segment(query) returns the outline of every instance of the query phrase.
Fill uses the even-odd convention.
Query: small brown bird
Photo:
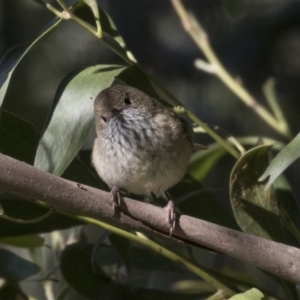
[[[119,190],[125,190],[131,193],[141,195],[148,195],[152,193],[158,196],[163,195],[165,191],[180,181],[186,172],[187,166],[193,147],[193,132],[191,127],[182,119],[155,99],[135,88],[128,86],[116,85],[103,90],[97,97],[94,104],[97,137],[94,143],[92,158],[93,163],[99,175],[111,188],[114,206],[120,205],[120,197]],[[168,214],[168,221],[173,229],[175,219],[174,208],[171,201],[168,206],[171,210]]]

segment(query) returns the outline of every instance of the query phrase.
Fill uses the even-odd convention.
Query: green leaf
[[[39,44],[52,33],[53,33],[56,28],[60,24],[61,20],[56,18],[49,23],[38,37],[38,38],[33,41],[29,46],[25,45],[17,46],[10,49],[3,58],[0,63],[0,107],[3,101],[11,79],[13,73],[16,68],[20,62],[33,48]]]
[[[0,239],[0,243],[22,248],[30,248],[39,247],[43,246],[44,242],[44,238],[38,235],[22,235],[24,236],[5,237],[1,237]]]
[[[279,216],[279,211],[276,196],[273,189],[265,190],[265,183],[259,182],[258,180],[262,173],[263,173],[269,162],[269,150],[271,146],[260,146],[247,151],[238,161],[232,171],[230,179],[230,194],[232,209],[233,209],[236,220],[243,231],[249,233],[269,239],[284,242],[283,231]]]
[[[38,136],[35,132],[33,126],[25,121],[16,116],[5,111],[0,109],[0,152],[7,155],[28,163],[31,164],[33,163],[37,145],[38,145]]]
[[[270,164],[263,174],[259,179],[261,181],[265,180],[268,176],[270,176],[268,180],[268,182],[266,186],[266,189],[270,187],[271,185],[282,172],[291,164],[298,158],[300,157],[300,132],[289,144],[280,151]]]
[[[187,172],[195,179],[200,182],[203,181],[208,174],[212,169],[217,162],[227,153],[223,147],[222,147],[218,144],[214,144],[210,146],[208,146],[209,149],[204,151],[202,150],[198,151],[193,154],[189,163],[188,170]]]
[[[24,279],[30,276],[32,276],[38,273],[40,269],[37,265],[29,261],[24,259],[10,251],[4,249],[0,249],[0,277],[1,277],[8,280],[19,281]]]
[[[294,199],[291,187],[284,176],[282,175],[275,181],[273,186],[275,190],[279,208],[281,218],[284,225],[294,236],[297,240],[300,246],[300,221],[299,214],[300,216],[300,211]]]
[[[208,150],[203,151],[203,150],[195,152],[192,156],[188,168],[188,173],[195,179],[200,182],[204,180],[208,174],[212,170],[214,166],[227,152],[218,144],[214,143],[208,146]],[[244,137],[238,138],[236,140],[243,145],[257,146],[258,141],[261,140],[266,144],[274,144],[274,149],[282,149],[283,145],[280,141],[274,140],[266,137],[256,136],[248,136]],[[226,139],[230,138],[232,140],[232,136],[224,130],[218,127],[211,125],[208,126],[218,133],[222,138]]]
[[[257,289],[256,288],[252,288],[252,289],[240,294],[238,294],[228,299],[231,300],[259,300],[263,299],[264,295]]]
[[[25,44],[16,46],[10,49],[5,55],[2,59],[0,63],[0,107],[4,100],[10,82],[12,78],[13,73],[19,64],[28,53],[32,51],[35,47],[39,45],[53,33],[58,27],[62,21],[60,18],[54,17],[45,27],[36,39],[30,44]],[[125,53],[132,55],[129,51],[126,50],[126,45],[123,39],[117,30],[115,25],[113,21],[105,11],[99,8],[101,15],[101,22],[102,30],[112,37],[120,45],[122,50]],[[72,7],[73,12],[78,16],[83,19],[87,22],[93,25],[95,24],[95,20],[93,15],[90,10],[89,6],[81,1],[77,1]],[[38,1],[43,5],[42,1]]]
[[[96,0],[83,0],[86,4],[87,5],[89,6],[92,11],[95,18],[95,19],[99,19],[99,12],[97,2]]]
[[[57,175],[61,175],[77,154],[81,148],[86,138],[92,129],[94,124],[94,111],[93,106],[96,96],[104,89],[111,85],[115,76],[119,74],[125,68],[121,66],[107,65],[100,65],[87,68],[81,71],[73,72],[66,77],[60,85],[55,96],[53,113],[50,116],[50,122],[39,143],[34,165],[39,168],[46,171]]]

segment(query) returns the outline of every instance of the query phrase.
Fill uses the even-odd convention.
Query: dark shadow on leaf
[[[110,65],[112,66],[108,66],[97,70],[98,71],[93,72],[93,74],[102,73],[108,72],[109,71],[113,71],[117,69],[117,68],[121,68],[126,66],[116,65]]]
[[[30,164],[33,164],[35,154],[38,144],[39,136],[35,132],[33,126],[15,115],[0,109],[0,152],[4,154],[15,158],[19,160],[24,161]]]
[[[272,212],[268,211],[261,207],[248,201],[245,199],[241,199],[238,201],[240,201],[242,208],[251,218],[250,218],[252,222],[257,223],[261,228],[264,231],[270,236],[272,240],[283,243],[284,243],[288,242],[286,240],[281,238],[285,235],[282,234],[284,230],[280,220],[279,216]],[[256,235],[255,231],[250,233]],[[269,225],[271,224],[272,226]]]
[[[91,299],[97,299],[107,300],[111,299],[134,300],[172,300],[186,299],[185,300],[199,299],[199,293],[193,294],[182,293],[178,291],[174,292],[165,291],[152,288],[141,288],[119,283],[118,278],[114,280],[106,275],[100,269],[96,274],[92,268],[91,259],[93,252],[94,245],[85,243],[76,243],[66,247],[62,254],[61,261],[61,270],[64,277],[69,284],[80,293]],[[208,293],[203,293],[207,296]],[[144,260],[146,258],[140,258]]]

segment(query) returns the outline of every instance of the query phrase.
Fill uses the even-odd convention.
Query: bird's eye
[[[127,105],[131,105],[132,103],[130,99],[130,97],[128,93],[126,93],[124,97],[124,103]]]
[[[102,116],[101,118],[106,124],[107,120],[106,118]]]

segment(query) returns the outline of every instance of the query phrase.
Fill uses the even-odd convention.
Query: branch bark
[[[165,211],[158,207],[124,197],[124,206],[118,216],[114,215],[109,193],[93,188],[71,182],[4,155],[0,153],[0,190],[7,192],[29,199],[38,199],[56,207],[71,211],[77,214],[88,216],[108,223],[117,226],[155,236],[164,236],[169,239],[189,243],[195,246],[204,246],[251,264],[292,282],[300,284],[300,249],[264,239],[223,227],[209,222],[183,215],[177,215],[177,224],[172,237],[168,237],[169,233],[169,227],[165,219]]]

